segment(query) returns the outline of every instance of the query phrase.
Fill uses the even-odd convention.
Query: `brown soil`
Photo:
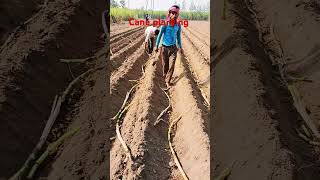
[[[182,114],[182,117],[177,124],[177,129],[175,133],[174,140],[173,138],[177,154],[186,173],[190,179],[210,179],[210,164],[209,155],[210,151],[208,122],[209,123],[208,109],[205,105],[206,103],[202,96],[200,91],[197,87],[195,81],[192,77],[191,73],[186,63],[186,58],[183,54],[178,57],[177,65],[175,71],[177,77],[181,77],[175,81],[175,85],[170,92],[173,107],[170,122]]]
[[[66,142],[54,158],[43,167],[38,175],[38,179],[44,178],[51,179],[63,179],[67,180],[72,179],[94,179],[103,180],[107,178],[108,176],[105,169],[109,164],[109,158],[108,154],[109,144],[107,140],[110,136],[110,132],[108,118],[112,115],[105,109],[109,109],[108,102],[107,88],[106,83],[108,83],[108,71],[106,67],[106,57],[97,60],[96,66],[103,66],[104,68],[97,71],[85,78],[80,88],[83,93],[79,100],[75,105],[72,111],[64,114],[63,119],[68,119],[72,121],[68,125],[68,130],[73,128],[80,127],[80,131]],[[58,121],[57,124],[63,124]]]
[[[201,57],[206,59],[207,62],[209,62],[210,50],[210,45],[204,41],[204,39],[200,36],[199,36],[195,33],[194,32],[191,28],[185,28],[184,27],[185,31],[182,31],[186,38],[190,40],[190,45],[191,44],[192,44],[194,48],[198,51],[198,55],[200,53]],[[191,40],[189,39],[193,39]],[[209,27],[209,24],[208,25]]]
[[[111,50],[114,54],[115,53],[122,49],[126,46],[130,44],[136,39],[138,39],[139,36],[140,38],[143,34],[144,33],[142,28],[139,28],[139,29],[132,31],[131,31],[128,33],[123,34],[122,36],[118,36],[117,38],[113,38],[110,43],[111,43]]]
[[[7,178],[13,175],[22,165],[38,141],[50,113],[52,101],[56,95],[62,92],[75,77],[90,69],[96,69],[92,73],[85,77],[76,85],[62,105],[61,111],[41,152],[65,133],[80,126],[79,131],[60,146],[58,150],[41,164],[35,175],[35,179],[108,179],[107,169],[111,170],[111,179],[182,179],[173,160],[167,137],[169,123],[181,113],[183,114],[172,135],[175,150],[187,175],[193,179],[209,179],[209,147],[208,128],[209,84],[199,86],[209,73],[209,67],[204,57],[209,57],[209,51],[200,52],[199,42],[204,38],[202,34],[189,33],[183,36],[185,48],[196,54],[179,55],[174,76],[175,84],[169,93],[173,106],[158,124],[154,125],[157,117],[168,105],[169,101],[161,88],[164,84],[159,57],[153,58],[145,53],[143,42],[144,28],[129,26],[127,22],[111,25],[110,47],[112,52],[111,57],[99,56],[108,50],[109,46],[105,46],[102,37],[101,15],[107,4],[102,1],[77,0],[68,2],[57,0],[47,2],[46,6],[36,6],[42,2],[35,1],[21,14],[22,18],[9,25],[4,24],[5,32],[1,36],[5,41],[0,52],[0,124],[0,139],[1,143],[0,156],[0,178]],[[127,92],[137,81],[130,80],[139,80],[139,84],[130,101],[131,105],[121,122],[121,133],[133,156],[133,161],[125,160],[125,155],[122,147],[116,137],[115,128],[115,121],[110,119],[120,108]],[[69,66],[59,61],[63,58],[70,59],[88,57],[94,55],[100,57],[84,63],[73,63]],[[200,69],[194,64],[199,60],[202,64]],[[16,6],[8,4],[6,12]],[[208,50],[208,43],[204,49]]]
[[[204,178],[209,180],[209,149],[208,126],[208,109],[205,105],[204,95],[197,83],[206,78],[209,73],[209,67],[204,58],[185,55],[179,57],[176,63],[176,68],[173,79],[174,85],[170,91],[169,95],[172,101],[172,108],[169,113],[164,116],[163,120],[156,125],[154,125],[158,115],[168,106],[168,100],[165,94],[161,89],[164,85],[160,60],[154,56],[150,57],[145,54],[142,43],[145,38],[141,37],[135,40],[136,43],[131,43],[111,57],[111,64],[113,64],[111,79],[111,91],[112,113],[115,115],[121,106],[127,92],[136,82],[131,82],[128,80],[139,80],[139,84],[134,92],[133,96],[130,100],[131,105],[121,121],[121,127],[120,132],[133,157],[133,161],[127,158],[124,150],[117,138],[112,141],[110,161],[110,179],[183,179],[174,163],[169,147],[167,137],[168,127],[169,123],[182,113],[184,113],[181,119],[178,123],[173,136],[173,144],[183,167],[187,175],[192,179]],[[184,35],[183,46],[195,53],[200,53],[189,43]],[[203,68],[196,71],[190,70],[193,66],[195,61],[203,62]],[[111,135],[116,137],[115,128]],[[142,69],[144,64],[145,73],[143,76]],[[116,122],[112,121],[113,129]],[[200,74],[195,78],[195,72]],[[183,112],[188,108],[189,112]],[[193,40],[194,36],[188,38]],[[205,74],[201,71],[207,71]]]
[[[184,43],[184,47],[183,47],[185,55],[187,56],[186,58],[186,62],[190,70],[193,77],[192,78],[196,80],[197,85],[201,92],[204,98],[207,105],[210,104],[210,82],[206,82],[206,81],[210,74],[209,64],[208,59],[209,55],[208,53],[208,57],[199,51],[197,50],[206,48],[209,49],[209,46],[205,44],[202,44],[202,48],[196,46],[194,42],[198,41],[203,42],[199,37],[193,36],[188,36],[187,33],[182,36],[182,40]],[[193,32],[193,29],[189,29],[188,31]],[[206,25],[209,26],[209,24]]]
[[[12,31],[21,25],[29,18],[34,14],[40,10],[42,3],[43,5],[43,0],[26,1],[20,0],[13,1],[9,0],[2,0],[0,4],[0,45],[2,45],[6,40]]]
[[[229,166],[232,172],[228,179],[319,179],[319,159],[318,148],[311,145],[298,136],[295,129],[301,130],[302,118],[295,106],[287,85],[280,75],[280,66],[276,65],[274,60],[280,60],[285,63],[286,73],[298,76],[306,76],[314,81],[308,83],[304,81],[293,82],[289,81],[290,85],[298,87],[300,97],[304,103],[306,109],[314,123],[319,122],[316,115],[319,111],[319,99],[317,94],[319,85],[317,75],[319,71],[310,69],[310,64],[317,66],[318,62],[314,60],[316,51],[312,51],[320,41],[315,32],[319,29],[316,19],[317,15],[308,8],[298,5],[300,1],[281,2],[277,1],[237,1],[229,0],[227,4],[227,20],[222,20],[223,2],[214,2],[213,7],[213,36],[212,42],[216,43],[217,48],[212,50],[211,83],[212,81],[211,93],[213,98],[211,118],[212,122],[211,131],[211,138],[214,142],[211,155],[213,159],[213,165],[211,171],[215,177]],[[307,61],[299,61],[303,58]]]
[[[40,136],[50,112],[51,105],[55,95],[62,92],[71,80],[70,73],[66,64],[59,62],[59,58],[80,58],[90,56],[98,49],[103,48],[103,41],[98,38],[102,35],[101,18],[101,13],[107,5],[102,1],[95,1],[95,2],[83,0],[66,2],[58,0],[48,2],[47,6],[43,7],[26,22],[10,35],[1,48],[0,55],[0,124],[0,140],[1,144],[0,157],[1,161],[0,166],[0,177],[9,177],[20,168],[35,145],[39,140]],[[76,76],[88,67],[76,65],[71,67],[75,76]],[[65,113],[68,109],[62,109],[61,119]],[[84,91],[87,91],[86,86],[84,86]],[[100,88],[104,89],[102,84]],[[81,95],[77,92],[77,96]]]
[[[110,36],[114,38],[118,35],[117,34],[123,33],[124,32],[128,32],[129,30],[137,28],[138,27],[132,26],[128,26],[128,23],[130,22],[128,22],[124,21],[126,22],[112,23],[110,26]]]

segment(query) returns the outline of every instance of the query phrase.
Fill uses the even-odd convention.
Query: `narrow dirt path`
[[[188,67],[192,73],[193,76],[196,81],[198,87],[201,91],[202,95],[204,98],[207,105],[209,106],[210,102],[210,82],[206,80],[210,77],[210,68],[208,63],[194,47],[190,42],[191,38],[186,38],[184,34],[182,37],[182,41],[184,42],[183,46],[184,52],[186,56]]]
[[[190,179],[210,179],[210,156],[209,131],[208,127],[209,119],[208,109],[204,106],[205,102],[201,95],[200,91],[197,87],[189,69],[186,63],[185,56],[179,53],[177,59],[175,71],[175,77],[181,77],[174,84],[174,85],[170,91],[170,95],[172,102],[172,114],[169,121],[171,121],[182,115],[181,119],[177,124],[176,130],[174,134],[173,143],[179,159],[185,172]],[[172,178],[175,179],[182,176],[178,172],[174,172]]]
[[[200,47],[204,47],[208,49],[210,49],[210,39],[208,39],[208,37],[203,35],[203,34],[198,33],[198,32],[191,28],[185,28],[183,29],[187,31],[187,34],[191,34],[188,36],[191,36],[196,38],[200,41],[198,42],[200,46]],[[203,45],[200,45],[201,44]]]
[[[113,116],[114,115],[118,112],[125,98],[127,92],[136,82],[129,80],[138,80],[142,75],[142,65],[147,61],[149,57],[144,51],[144,47],[142,45],[138,50],[131,55],[118,69],[118,70],[111,72],[110,81],[110,91],[112,106],[110,106],[110,112]],[[110,135],[113,137],[115,136],[115,121],[112,121],[110,125],[113,130]]]
[[[115,141],[112,149],[111,150],[111,178],[116,178],[133,179],[137,178],[148,179],[167,179],[170,174],[169,161],[171,153],[165,150],[168,149],[168,144],[166,140],[167,126],[155,126],[153,125],[158,115],[166,106],[166,97],[159,87],[159,82],[162,82],[160,77],[160,66],[157,62],[154,66],[150,58],[145,69],[145,75],[143,79],[141,79],[133,98],[130,107],[123,120],[121,128],[121,133],[131,151],[133,158],[133,162],[126,158],[123,150],[118,140]]]
[[[71,80],[70,73],[67,66],[59,61],[60,58],[75,58],[91,56],[92,50],[101,47],[103,42],[99,42],[99,37],[102,32],[101,25],[101,13],[105,6],[104,2],[96,2],[84,0],[67,2],[58,0],[59,1],[49,2],[47,6],[42,7],[27,23],[16,31],[1,48],[0,53],[0,120],[0,141],[2,144],[0,170],[0,176],[8,177],[18,170],[24,162],[38,141],[51,109],[51,105],[55,95],[61,92]]]
[[[203,39],[208,40],[210,40],[210,31],[211,31],[210,22],[208,21],[190,21],[188,28],[192,30],[193,32],[194,33],[198,35],[199,37],[203,37]],[[209,26],[210,28],[208,28]]]
[[[216,176],[227,167],[231,169],[230,179],[314,179],[319,176],[319,165],[317,148],[309,144],[300,137],[295,129],[300,129],[304,123],[298,109],[294,105],[292,96],[282,75],[280,64],[286,61],[283,52],[281,41],[275,38],[278,34],[274,33],[271,24],[278,21],[269,22],[268,14],[263,14],[267,8],[257,9],[256,4],[271,3],[270,8],[274,8],[275,4],[271,2],[259,1],[228,1],[228,14],[227,21],[221,21],[221,12],[224,3],[218,2],[214,5],[217,17],[214,26],[219,27],[214,34],[218,46],[214,56],[212,81],[216,83],[211,90],[215,97],[214,104],[216,108],[213,113],[212,136],[214,142],[213,151],[215,172]]]
[[[191,33],[189,30],[184,30],[186,31],[182,31],[182,35],[185,36],[193,46],[204,59],[209,63],[210,59],[209,61],[210,52],[210,48],[206,43],[205,45],[204,41],[203,41],[192,34]]]

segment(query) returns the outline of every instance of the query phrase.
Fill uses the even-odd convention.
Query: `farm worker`
[[[168,12],[167,19],[167,24],[160,27],[160,32],[157,38],[156,45],[156,50],[154,51],[158,52],[158,50],[161,38],[163,36],[162,42],[162,46],[160,50],[160,54],[163,70],[163,76],[165,79],[166,84],[168,88],[172,85],[171,80],[174,70],[175,63],[178,51],[183,52],[182,50],[181,39],[181,27],[179,23],[177,23],[177,19],[179,15],[180,8],[176,5],[172,5],[174,6],[170,7]]]
[[[147,52],[147,53],[151,54],[152,53],[155,41],[155,39],[159,33],[159,29],[156,27],[152,26],[148,26],[145,31],[145,48]]]
[[[145,20],[148,21],[149,21],[150,18],[148,14],[145,15]]]

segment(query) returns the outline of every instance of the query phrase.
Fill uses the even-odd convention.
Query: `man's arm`
[[[160,41],[162,36],[164,32],[163,28],[164,30],[164,26],[161,26],[160,31],[157,37],[156,44],[156,51],[159,47]]]
[[[177,36],[178,48],[181,49],[182,48],[181,39],[181,26],[179,26],[179,28],[177,32]]]
[[[150,30],[148,29],[147,28],[145,33],[146,33],[145,43],[147,43],[150,37]]]

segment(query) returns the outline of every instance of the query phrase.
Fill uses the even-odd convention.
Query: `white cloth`
[[[145,31],[145,37],[146,35],[145,42],[149,42],[148,41],[150,38],[155,36],[155,32],[157,29],[157,27],[149,26],[148,26]]]

